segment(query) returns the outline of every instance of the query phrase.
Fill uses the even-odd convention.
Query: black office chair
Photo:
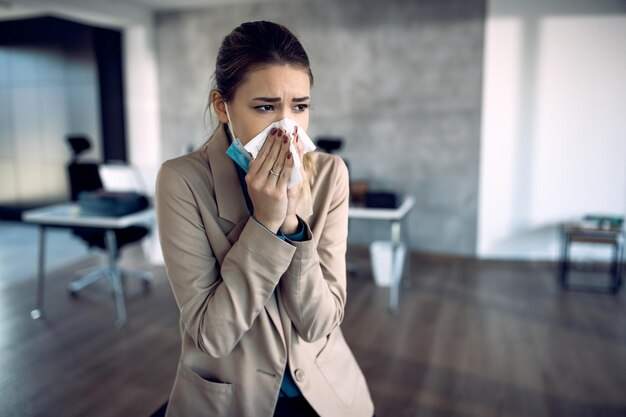
[[[71,201],[77,201],[79,193],[85,191],[94,191],[104,188],[99,173],[99,164],[92,162],[79,162],[79,155],[91,147],[89,140],[81,136],[69,136],[67,140],[73,154],[72,159],[67,167]],[[149,228],[138,226],[131,226],[126,228],[114,231],[116,246],[114,255],[116,262],[122,248],[127,245],[142,240],[149,232]],[[107,251],[106,233],[103,229],[85,227],[72,229],[73,234],[83,240],[90,249],[95,247]],[[70,295],[76,296],[78,291],[102,278],[107,277],[110,268],[106,265],[94,268],[87,274],[71,282],[68,289]],[[148,289],[152,279],[152,273],[145,271],[137,271],[121,268],[120,271],[123,279],[128,276],[142,279],[144,289]]]
[[[343,137],[327,136],[321,136],[316,138],[316,143],[317,147],[323,150],[328,153],[332,154],[342,148],[343,144]]]

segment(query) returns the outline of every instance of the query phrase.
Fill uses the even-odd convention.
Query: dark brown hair
[[[264,66],[275,64],[288,65],[306,70],[309,76],[311,87],[313,83],[313,76],[311,71],[308,57],[303,47],[294,34],[285,27],[279,24],[265,21],[257,21],[242,24],[225,37],[219,49],[214,76],[214,88],[219,91],[226,102],[232,101],[237,88],[245,79],[249,72]]]

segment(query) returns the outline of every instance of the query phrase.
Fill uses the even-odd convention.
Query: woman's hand
[[[248,173],[245,178],[247,184],[248,192],[254,208],[254,215],[257,220],[275,234],[285,221],[290,204],[287,191],[287,187],[294,164],[289,148],[289,141],[286,132],[282,129],[273,128],[270,132],[257,157],[251,160]]]
[[[297,131],[298,127],[296,126],[293,133],[294,139],[294,144],[296,148],[302,165],[300,169],[302,180],[300,184],[287,190],[288,202],[286,217],[284,222],[281,227],[282,232],[286,234],[292,234],[296,232],[299,224],[296,214],[296,210],[302,197],[304,186],[308,181],[308,178],[303,164],[304,158],[304,146],[299,140],[299,136]]]

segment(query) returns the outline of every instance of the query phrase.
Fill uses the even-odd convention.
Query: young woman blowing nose
[[[223,41],[218,54],[210,103],[220,123],[210,139],[199,150],[164,163],[158,175],[156,200],[160,239],[170,282],[180,311],[182,353],[167,412],[168,416],[235,416],[254,417],[289,416],[372,417],[374,407],[363,375],[340,331],[346,299],[346,272],[345,259],[348,224],[349,184],[347,168],[339,157],[310,151],[314,147],[306,134],[309,121],[310,91],[313,81],[307,55],[297,38],[287,28],[271,22],[250,22],[235,28]]]

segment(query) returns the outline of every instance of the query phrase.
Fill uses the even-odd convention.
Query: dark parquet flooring
[[[352,247],[348,257],[359,269],[348,281],[348,303],[342,328],[368,380],[378,417],[425,416],[500,416],[523,417],[562,416],[626,416],[626,298],[624,289],[618,296],[581,292],[563,292],[556,284],[551,266],[544,264],[476,261],[467,259],[414,256],[403,284],[398,315],[387,312],[388,290],[374,286],[365,249]],[[150,292],[143,293],[140,284],[127,283],[129,323],[119,331],[113,327],[115,311],[105,282],[86,289],[76,300],[67,296],[66,287],[76,269],[94,264],[94,258],[48,272],[45,321],[32,321],[29,315],[35,296],[35,277],[0,290],[0,416],[28,417],[33,416],[148,416],[166,400],[171,387],[179,354],[178,313],[163,267],[153,267],[156,280]]]

